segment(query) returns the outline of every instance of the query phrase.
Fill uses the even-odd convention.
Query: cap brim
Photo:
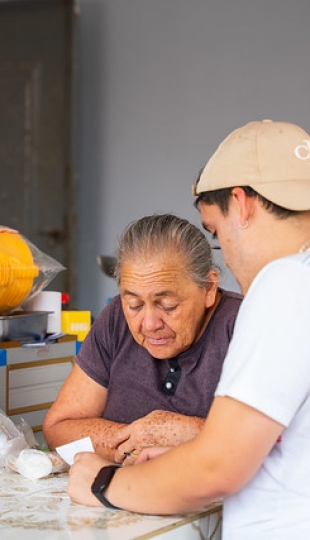
[[[296,211],[305,211],[310,210],[310,180],[294,180],[294,190],[292,190],[292,180],[288,181],[282,181],[254,184],[256,183],[249,183],[250,186],[261,195],[271,202],[286,209]]]

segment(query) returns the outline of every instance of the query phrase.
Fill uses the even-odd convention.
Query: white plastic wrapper
[[[12,462],[11,468],[13,468],[20,474],[25,477],[29,479],[38,479],[50,475],[52,472],[52,463],[48,456],[44,452],[34,449],[23,449],[20,453],[16,459]]]
[[[67,470],[68,466],[56,452],[45,452],[35,449],[28,448],[22,450],[17,457],[8,457],[6,461],[6,466],[12,470],[17,472],[26,478],[33,480],[36,480],[48,476],[53,473],[63,472]]]

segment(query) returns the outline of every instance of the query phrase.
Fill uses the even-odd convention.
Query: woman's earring
[[[239,228],[242,229],[247,229],[249,225],[249,221],[247,219],[243,225],[239,223]]]

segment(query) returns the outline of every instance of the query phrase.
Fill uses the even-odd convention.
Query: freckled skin
[[[208,308],[214,304],[216,295],[217,281],[217,273],[212,270],[209,278],[215,281],[204,288],[199,288],[195,282],[187,277],[184,270],[184,259],[178,254],[169,252],[160,256],[156,255],[138,263],[127,261],[122,265],[120,290],[122,305],[127,322],[134,338],[139,344],[146,348],[151,355],[159,359],[171,358],[188,348],[198,340],[207,324]]]

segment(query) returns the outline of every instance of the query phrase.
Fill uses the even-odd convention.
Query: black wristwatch
[[[113,465],[111,466],[106,466],[101,469],[95,479],[91,487],[92,492],[98,499],[103,505],[109,508],[119,510],[120,508],[115,506],[108,501],[104,496],[105,491],[109,485],[117,469],[120,468],[118,465]]]

